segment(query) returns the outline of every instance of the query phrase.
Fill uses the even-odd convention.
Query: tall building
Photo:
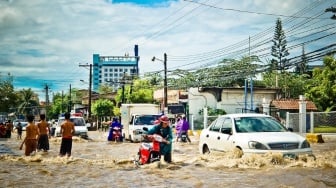
[[[93,54],[93,91],[97,92],[100,85],[105,84],[112,86],[116,90],[123,85],[123,80],[122,80],[124,76],[139,76],[139,68],[138,64],[140,58],[138,54],[138,45],[135,45],[134,50],[134,56],[129,56],[129,54],[125,54],[124,56],[101,56],[98,54]]]

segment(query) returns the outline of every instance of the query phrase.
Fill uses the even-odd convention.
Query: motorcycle
[[[182,132],[180,137],[182,142],[187,142],[187,132]]]
[[[162,142],[166,142],[166,140],[161,136],[157,134],[152,134],[154,135],[143,135],[147,141],[152,142],[150,143],[146,142],[142,142],[138,151],[136,159],[135,158],[134,162],[136,165],[140,165],[152,163],[161,160],[160,143]]]
[[[116,127],[111,127],[110,130],[108,138],[108,141],[113,141],[117,142],[122,141],[121,128],[119,127],[114,126]]]

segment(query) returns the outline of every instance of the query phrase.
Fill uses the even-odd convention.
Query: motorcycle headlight
[[[250,141],[248,144],[250,149],[257,149],[264,150],[268,150],[268,148],[266,146],[259,142],[255,141]]]
[[[310,145],[308,141],[306,140],[304,140],[301,146],[301,148],[310,148]]]

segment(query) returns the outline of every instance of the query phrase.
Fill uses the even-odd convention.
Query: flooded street
[[[278,155],[274,154],[244,156],[238,159],[235,153],[213,153],[209,155],[198,155],[198,141],[196,136],[191,136],[192,143],[173,143],[173,164],[168,164],[161,162],[138,167],[134,165],[133,160],[139,148],[139,143],[110,143],[106,141],[106,133],[95,131],[89,132],[90,140],[75,138],[73,142],[72,157],[68,158],[58,157],[60,145],[60,138],[50,138],[50,149],[49,153],[39,152],[34,156],[28,157],[23,156],[23,150],[18,149],[21,141],[15,139],[15,133],[11,139],[0,141],[0,187],[129,187],[256,187],[336,187],[336,135],[323,135],[324,144],[311,144],[316,158],[308,156],[302,156],[298,159],[284,159]]]

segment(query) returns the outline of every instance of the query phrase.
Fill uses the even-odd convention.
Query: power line
[[[212,7],[210,8],[220,9],[226,11],[232,11],[244,13],[255,14],[261,15],[274,16],[280,17],[297,18],[309,18],[311,17],[306,17],[294,16],[279,14],[266,13],[251,11],[242,10],[229,8],[224,8],[211,5],[199,2],[197,2],[190,0],[184,0],[184,1],[192,3],[199,4],[203,6]],[[329,18],[314,18],[317,19],[322,20],[327,19],[331,19]]]

